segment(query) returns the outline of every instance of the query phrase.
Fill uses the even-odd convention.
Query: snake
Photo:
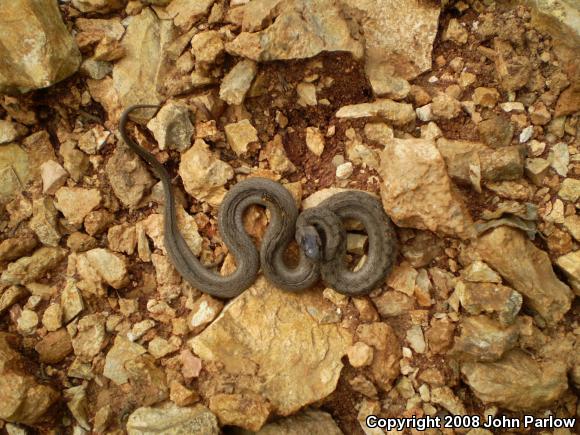
[[[261,270],[268,281],[282,290],[296,292],[312,287],[320,280],[337,291],[350,296],[364,295],[381,285],[393,267],[398,251],[394,227],[377,198],[363,191],[345,191],[333,195],[319,204],[300,213],[291,193],[280,183],[262,177],[251,177],[234,184],[228,191],[218,209],[218,228],[221,238],[235,259],[236,269],[228,275],[222,275],[203,265],[190,249],[177,225],[176,204],[171,178],[164,166],[149,152],[134,141],[127,132],[127,125],[131,112],[140,109],[159,109],[157,105],[138,104],[128,107],[121,116],[119,123],[120,136],[127,146],[147,163],[162,184],[165,201],[163,206],[164,226],[164,245],[169,259],[183,279],[196,289],[215,297],[225,299],[236,297],[253,284]],[[355,219],[362,223],[368,235],[368,252],[364,264],[356,271],[350,270],[347,263],[347,237],[343,222],[347,219]],[[244,228],[243,219],[245,211],[252,205],[260,205],[269,211],[269,221],[259,251]],[[299,257],[295,265],[289,267],[284,255],[294,240],[299,244]]]

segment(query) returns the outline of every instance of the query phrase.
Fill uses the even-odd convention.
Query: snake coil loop
[[[238,295],[254,283],[260,268],[267,279],[279,288],[289,291],[298,291],[311,287],[321,278],[329,286],[341,293],[352,296],[366,294],[381,285],[391,270],[397,254],[397,246],[394,228],[378,199],[368,193],[360,191],[346,191],[334,195],[315,207],[304,211],[300,214],[290,193],[280,184],[264,178],[250,178],[234,185],[225,196],[218,213],[218,224],[221,237],[235,258],[237,267],[231,275],[222,276],[203,266],[190,250],[177,226],[174,195],[171,186],[171,178],[163,166],[147,151],[131,139],[126,132],[128,117],[133,110],[159,106],[137,105],[127,108],[121,118],[119,128],[122,139],[131,149],[148,163],[162,183],[165,197],[164,214],[164,245],[171,262],[184,279],[199,290],[220,298],[230,298]],[[342,222],[348,219],[353,219],[363,223],[368,235],[368,252],[365,263],[356,271],[350,270],[346,263],[346,232]],[[244,213],[250,205],[261,205],[268,209],[271,217],[259,251],[244,229],[243,222]],[[300,254],[297,266],[290,268],[283,259],[289,245],[294,239],[299,243]]]

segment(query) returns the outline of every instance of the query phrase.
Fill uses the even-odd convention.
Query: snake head
[[[322,260],[322,242],[320,236],[315,227],[311,226],[305,226],[297,229],[296,239],[301,249],[307,257],[314,261],[318,261]]]

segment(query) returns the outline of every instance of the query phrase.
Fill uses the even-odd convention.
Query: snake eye
[[[308,226],[309,227],[302,228],[298,235],[297,240],[301,249],[307,257],[313,260],[318,261],[322,260],[322,250],[321,252],[322,245],[320,237],[318,233],[314,227]]]

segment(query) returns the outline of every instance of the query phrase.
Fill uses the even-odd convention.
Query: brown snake
[[[129,114],[135,110],[145,108],[159,108],[151,105],[134,105],[125,110],[121,117],[119,127],[121,137],[131,149],[148,163],[163,185],[165,199],[164,212],[164,243],[170,260],[184,279],[197,289],[220,298],[233,298],[253,284],[261,267],[266,278],[276,286],[288,291],[297,291],[311,287],[322,277],[324,282],[339,292],[352,296],[365,294],[380,286],[392,268],[397,252],[396,238],[393,226],[378,199],[362,191],[349,191],[336,194],[324,201],[319,206],[306,210],[300,214],[290,193],[280,184],[264,178],[250,178],[234,185],[225,196],[218,213],[218,224],[221,237],[235,258],[237,267],[230,275],[222,276],[203,266],[188,247],[177,225],[174,196],[171,187],[171,178],[161,163],[151,154],[130,138],[126,130]],[[351,272],[346,263],[346,233],[342,224],[343,219],[356,219],[363,224],[368,234],[368,254],[365,262],[359,270]],[[265,207],[270,211],[269,224],[258,252],[251,238],[244,230],[243,215],[247,208],[255,204]],[[301,249],[297,267],[289,267],[284,260],[284,254],[293,239],[297,241]]]

